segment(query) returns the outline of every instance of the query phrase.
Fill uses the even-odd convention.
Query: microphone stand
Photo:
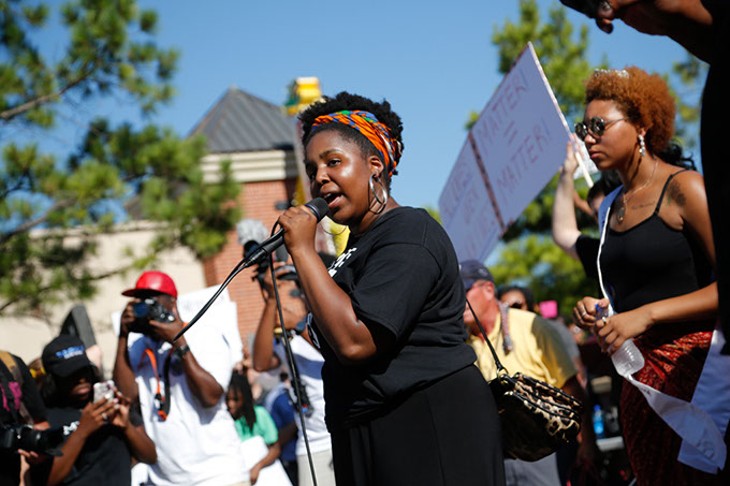
[[[254,259],[250,258],[244,258],[239,262],[229,274],[219,288],[214,294],[183,329],[182,329],[174,336],[173,341],[177,340],[189,330],[202,316],[214,302],[223,291],[238,274],[245,269],[253,265]]]
[[[302,433],[306,449],[309,466],[312,477],[313,486],[318,486],[318,484],[306,428],[303,411],[301,388],[304,385],[300,382],[298,366],[295,361],[284,319],[273,262],[269,254],[270,263],[269,268],[271,275],[273,287],[279,319],[279,324],[281,329],[284,348],[291,374],[292,383],[297,401],[296,407],[302,429]]]

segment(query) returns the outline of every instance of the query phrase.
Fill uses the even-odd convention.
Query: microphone
[[[284,243],[284,230],[282,229],[269,238],[264,241],[248,256],[244,260],[244,267],[248,267],[259,263],[267,257]],[[317,222],[321,221],[329,212],[327,202],[322,198],[316,198],[304,204],[313,214],[317,218]]]

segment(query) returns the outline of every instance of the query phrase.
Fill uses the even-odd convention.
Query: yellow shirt
[[[577,370],[564,345],[558,332],[546,321],[534,313],[510,308],[508,312],[508,327],[513,349],[506,355],[503,346],[502,323],[499,314],[492,331],[488,336],[502,364],[510,375],[519,372],[561,388],[566,381],[577,374]],[[496,377],[496,366],[489,347],[480,336],[470,335],[468,342],[477,354],[477,366],[488,381]]]

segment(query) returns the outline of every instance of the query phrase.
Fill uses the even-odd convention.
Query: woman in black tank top
[[[628,339],[633,339],[646,361],[644,368],[634,375],[637,380],[667,394],[687,401],[691,400],[708,352],[718,308],[717,288],[710,271],[716,260],[702,175],[678,167],[669,144],[674,132],[674,103],[664,80],[634,67],[621,70],[597,70],[587,82],[585,120],[576,125],[576,134],[583,140],[591,158],[600,171],[616,169],[622,182],[614,198],[607,198],[606,204],[610,204],[608,224],[598,263],[607,299],[586,297],[575,306],[574,315],[577,323],[594,330],[604,351],[612,353]],[[623,384],[621,395],[620,412],[625,444],[638,484],[728,484],[726,478],[706,473],[680,463],[677,459],[682,440],[648,405],[642,394],[633,385]],[[596,314],[610,305],[616,313],[603,321]]]

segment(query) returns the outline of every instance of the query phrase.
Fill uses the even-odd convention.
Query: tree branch
[[[19,115],[25,112],[52,101],[63,96],[66,92],[82,83],[85,79],[86,81],[94,70],[90,70],[56,92],[43,95],[6,110],[0,112],[0,119],[6,122]]]
[[[34,219],[25,222],[14,229],[0,235],[0,245],[4,244],[8,240],[17,235],[28,231],[34,227],[45,222],[51,213],[57,210],[72,206],[76,201],[72,199],[57,201],[40,216]]]

